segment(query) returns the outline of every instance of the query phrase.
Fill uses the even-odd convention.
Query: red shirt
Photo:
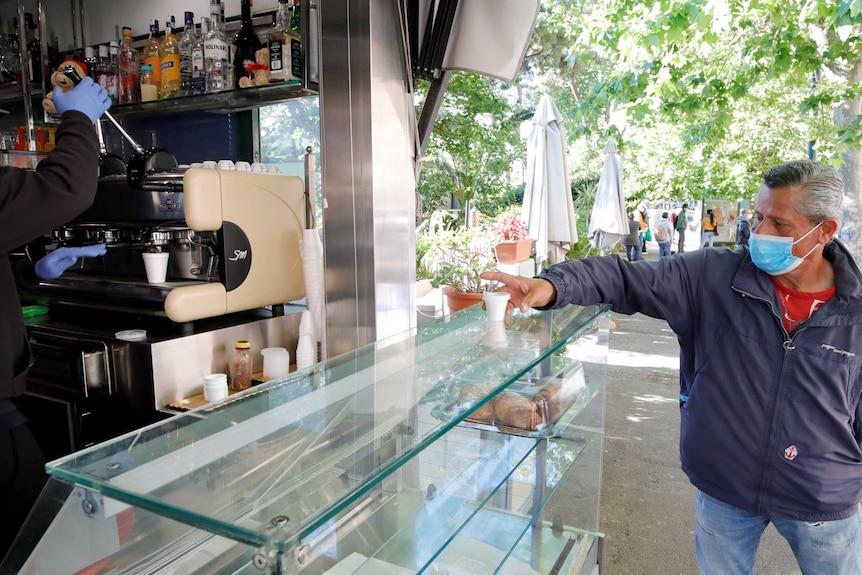
[[[775,278],[771,277],[772,282],[776,290],[783,315],[784,326],[788,333],[792,333],[800,324],[808,319],[837,292],[834,287],[820,292],[805,292],[794,290],[777,282]]]

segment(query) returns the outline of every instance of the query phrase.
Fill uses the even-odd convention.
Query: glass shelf
[[[19,81],[14,81],[12,82],[8,82],[0,83],[0,105],[10,102],[18,102],[22,101],[24,85]],[[31,84],[31,97],[41,99],[42,95],[42,87],[35,84]]]
[[[264,105],[280,103],[288,100],[316,95],[316,93],[302,88],[300,81],[294,80],[246,88],[229,90],[221,92],[180,97],[133,104],[113,105],[110,112],[116,118],[146,115],[170,114],[200,111],[227,113],[247,110]]]
[[[598,484],[601,474],[601,426],[590,419],[596,388],[603,388],[607,348],[607,306],[571,307],[552,312],[535,312],[506,320],[506,341],[488,337],[492,327],[477,306],[321,363],[48,464],[53,483],[77,485],[62,506],[72,532],[92,530],[85,522],[110,523],[121,538],[110,550],[80,551],[76,565],[83,568],[108,553],[111,564],[124,565],[171,556],[170,568],[211,555],[231,568],[183,572],[238,573],[237,565],[293,561],[301,573],[380,573],[384,563],[395,573],[435,572],[464,560],[466,550],[481,551],[469,573],[495,573],[506,563],[543,572],[595,537],[553,529],[542,521],[543,507],[569,470],[578,469],[592,504],[571,524],[594,535],[598,528]],[[496,395],[528,379],[577,361],[589,384],[565,414],[553,437],[503,433],[492,427],[468,427],[464,421]],[[482,381],[489,393],[470,408],[439,414],[448,383],[466,377]],[[123,542],[124,526],[131,522],[134,536]],[[587,418],[575,433],[570,430],[582,415]],[[595,454],[582,457],[588,445]]]

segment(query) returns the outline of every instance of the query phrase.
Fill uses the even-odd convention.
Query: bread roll
[[[540,420],[537,408],[537,404],[531,401],[517,393],[509,391],[504,391],[499,394],[492,400],[495,423],[526,430],[536,430],[538,424]]]
[[[562,385],[558,382],[553,382],[545,385],[533,396],[532,400],[537,406],[537,410],[543,422],[549,425],[557,422],[567,406],[563,404],[563,397],[561,393]]]

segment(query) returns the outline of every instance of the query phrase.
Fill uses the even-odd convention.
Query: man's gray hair
[[[764,176],[764,183],[769,189],[799,186],[803,200],[796,206],[797,211],[813,222],[818,223],[827,219],[834,219],[841,222],[844,183],[838,171],[831,167],[811,160],[800,160],[790,162],[770,168]]]

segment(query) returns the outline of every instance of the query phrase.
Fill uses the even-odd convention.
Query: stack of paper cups
[[[318,231],[314,229],[306,229],[303,233],[301,249],[305,282],[307,306],[313,318],[314,328],[312,340],[320,343],[322,357],[326,358],[325,309],[325,295],[323,249]]]
[[[314,365],[317,361],[316,345],[311,335],[307,333],[300,335],[297,347],[296,356],[296,361],[297,369],[302,369]]]

